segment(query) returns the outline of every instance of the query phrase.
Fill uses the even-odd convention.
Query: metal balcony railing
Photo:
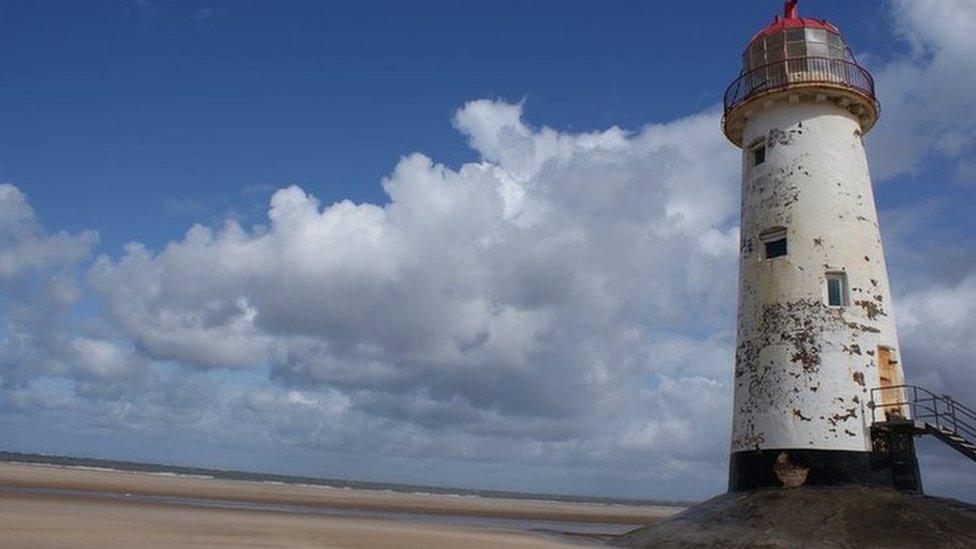
[[[804,57],[787,59],[762,66],[744,73],[729,86],[724,97],[725,114],[749,99],[758,95],[800,84],[828,84],[852,89],[868,96],[872,101],[876,101],[874,80],[868,71],[853,61],[842,59],[819,57]]]
[[[873,424],[895,421],[907,411],[911,421],[929,425],[940,431],[958,434],[971,441],[976,441],[976,412],[946,395],[937,395],[923,388],[910,385],[901,385],[872,389],[870,406]]]

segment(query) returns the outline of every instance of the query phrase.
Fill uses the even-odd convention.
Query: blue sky
[[[9,4],[0,13],[0,201],[11,222],[0,226],[0,357],[0,422],[11,448],[405,482],[470,485],[474,477],[485,487],[664,498],[709,496],[724,487],[734,320],[738,155],[720,134],[718,108],[748,39],[781,8],[780,2],[534,2],[528,3],[95,0]],[[800,13],[832,19],[878,79],[883,120],[867,139],[910,378],[937,389],[976,395],[976,375],[966,358],[976,355],[976,224],[970,210],[976,196],[976,102],[973,98],[976,6],[969,2],[858,1],[802,1]],[[976,498],[964,463],[926,445],[927,472],[937,493]]]
[[[190,223],[226,214],[263,215],[271,190],[295,182],[325,200],[385,201],[378,183],[401,156],[417,150],[452,166],[477,158],[449,123],[454,110],[474,97],[525,101],[533,123],[570,131],[587,131],[616,125],[631,129],[713,106],[735,73],[744,41],[778,9],[777,2],[717,3],[705,13],[694,3],[626,2],[608,9],[591,2],[503,2],[490,5],[450,2],[290,2],[272,6],[265,2],[136,2],[101,0],[93,2],[34,2],[8,6],[0,23],[5,132],[0,137],[4,177],[30,191],[33,205],[45,219],[67,229],[97,228],[106,252],[118,253],[123,243],[134,239],[158,246]],[[831,14],[858,48],[875,49],[883,31],[880,11],[869,3],[817,2],[816,10]]]

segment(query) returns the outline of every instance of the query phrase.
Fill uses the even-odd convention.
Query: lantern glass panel
[[[826,30],[822,29],[810,28],[806,28],[806,40],[809,42],[815,42],[822,43],[827,42],[827,34]]]

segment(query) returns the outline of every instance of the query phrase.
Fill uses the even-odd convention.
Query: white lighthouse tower
[[[862,139],[879,117],[872,76],[856,62],[837,27],[824,20],[798,17],[796,0],[786,3],[785,14],[753,36],[744,54],[742,73],[725,94],[724,134],[743,151],[739,305],[730,485],[732,491],[771,486],[861,484],[920,489],[913,442],[895,461],[883,440],[872,440],[870,389],[903,384],[898,339],[870,175]],[[906,410],[880,402],[880,410],[892,417],[907,414]],[[899,401],[896,391],[887,393],[892,402]]]

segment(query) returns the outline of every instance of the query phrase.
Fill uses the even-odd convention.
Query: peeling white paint
[[[881,346],[899,349],[890,292],[871,181],[861,137],[861,124],[854,114],[834,103],[809,100],[791,103],[786,97],[750,117],[744,129],[739,307],[732,452],[763,449],[870,450],[870,388],[880,385],[876,349]],[[760,235],[779,226],[787,229],[788,255],[766,260]],[[838,309],[827,305],[826,274],[846,273],[847,305]],[[761,141],[766,145],[766,162],[754,167],[752,145]],[[900,364],[896,365],[899,379],[903,379]]]

